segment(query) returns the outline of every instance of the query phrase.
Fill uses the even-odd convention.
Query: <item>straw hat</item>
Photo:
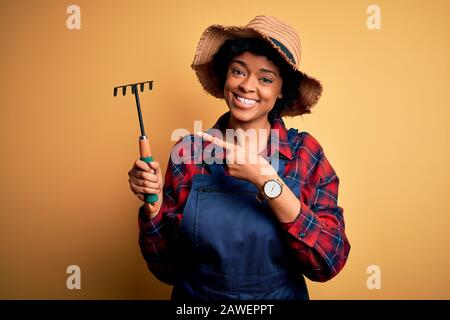
[[[317,103],[322,93],[322,86],[319,81],[307,75],[299,70],[299,66],[301,58],[301,45],[299,37],[295,29],[279,19],[270,16],[260,15],[251,20],[246,26],[233,26],[211,25],[204,31],[199,41],[193,62],[191,66],[195,71],[198,78],[205,91],[217,98],[224,98],[223,92],[219,84],[218,79],[213,75],[212,66],[213,56],[227,39],[244,38],[255,37],[264,39],[279,52],[283,59],[297,72],[303,76],[299,89],[299,99],[284,112],[281,116],[294,116],[309,112],[310,108]]]

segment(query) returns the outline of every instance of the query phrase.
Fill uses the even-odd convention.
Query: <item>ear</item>
[[[280,99],[284,98],[283,97],[283,95],[280,91],[280,95],[279,93],[278,97]]]

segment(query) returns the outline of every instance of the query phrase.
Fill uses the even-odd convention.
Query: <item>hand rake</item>
[[[139,138],[140,160],[141,160],[147,163],[151,162],[154,160],[151,154],[151,150],[149,142],[147,136],[145,132],[144,127],[140,105],[138,86],[141,92],[144,90],[146,84],[148,84],[149,90],[152,90],[153,85],[153,81],[147,81],[143,82],[130,84],[114,87],[114,96],[117,96],[118,91],[120,88],[124,97],[127,91],[127,87],[131,87],[131,93],[134,94],[136,103],[139,120],[141,135]],[[148,203],[153,204],[158,201],[158,196],[155,194],[145,194],[145,202]]]

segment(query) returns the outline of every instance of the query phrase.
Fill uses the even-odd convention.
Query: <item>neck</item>
[[[230,117],[228,122],[227,129],[231,129],[235,130],[240,129],[245,133],[250,129],[255,130],[256,134],[257,141],[252,141],[252,143],[256,143],[257,149],[257,154],[261,154],[265,150],[267,146],[268,140],[270,134],[271,124],[267,116],[261,118],[256,121],[250,123],[237,121],[230,113]],[[235,142],[239,145],[244,145],[249,146],[241,140],[239,136],[237,136]]]

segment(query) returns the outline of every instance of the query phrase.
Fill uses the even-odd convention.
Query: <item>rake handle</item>
[[[147,163],[154,161],[154,160],[151,154],[151,151],[149,142],[146,136],[145,135],[140,137],[139,142],[140,156],[140,160],[141,160]],[[158,201],[158,195],[156,194],[145,194],[145,202],[153,204]]]

